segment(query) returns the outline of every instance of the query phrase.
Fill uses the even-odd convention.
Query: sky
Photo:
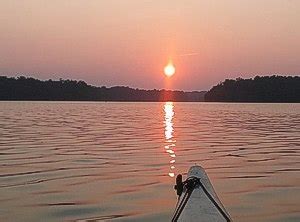
[[[83,80],[90,84],[100,86],[112,86],[121,85],[146,89],[157,89],[166,88],[184,90],[206,90],[227,78],[247,78],[259,75],[300,75],[300,1],[296,0],[87,0],[0,0],[0,75],[15,76],[23,75],[43,79],[72,79]],[[169,60],[173,61],[176,71],[175,75],[170,78],[165,77],[163,71]]]

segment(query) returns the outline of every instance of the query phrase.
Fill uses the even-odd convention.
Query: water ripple
[[[116,103],[54,102],[0,102],[0,221],[45,221],[76,221],[139,220],[165,221],[169,219],[177,199],[173,189],[174,177],[179,173],[185,175],[188,168],[195,163],[200,164],[206,169],[222,201],[235,221],[290,221],[296,218],[300,220],[299,209],[300,180],[298,175],[300,170],[300,104],[256,104],[196,103]]]

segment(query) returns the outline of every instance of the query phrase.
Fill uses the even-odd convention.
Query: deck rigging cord
[[[180,197],[185,187],[185,193],[178,207],[177,207],[172,219],[172,222],[177,222],[181,214],[191,195],[196,186],[200,186],[204,192],[205,194],[214,205],[227,222],[231,222],[230,218],[228,216],[215,200],[208,191],[202,183],[200,179],[200,178],[195,177],[191,177],[187,178],[183,183],[182,180],[182,175],[179,174],[176,179],[176,184],[174,188],[176,189],[178,197],[178,199],[177,206],[180,199]]]

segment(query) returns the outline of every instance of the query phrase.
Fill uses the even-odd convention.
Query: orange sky
[[[176,67],[176,74],[169,80],[171,89],[196,90],[205,90],[226,78],[251,77],[256,75],[285,74],[295,75],[300,73],[300,0],[172,0],[168,1],[144,0],[80,0],[28,0],[24,1],[14,0],[2,0],[0,5],[0,75],[13,76],[17,74],[28,75],[42,79],[59,78],[81,79],[95,85],[127,85],[133,87],[152,89],[164,87],[165,78],[163,74],[164,65],[171,59]]]

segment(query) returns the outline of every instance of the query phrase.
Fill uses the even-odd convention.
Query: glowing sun
[[[170,77],[174,75],[176,70],[175,69],[175,68],[171,61],[164,67],[164,74],[168,77]]]

